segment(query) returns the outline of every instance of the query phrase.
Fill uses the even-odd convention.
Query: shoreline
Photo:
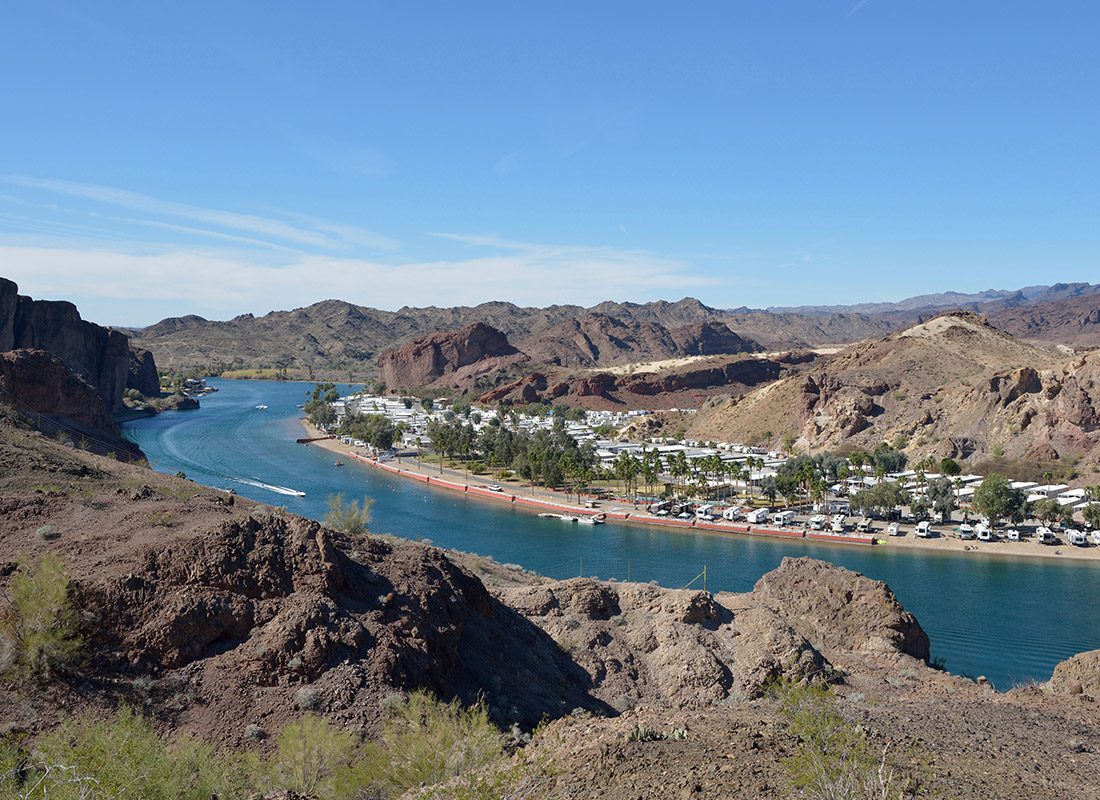
[[[824,544],[898,551],[902,550],[961,555],[1003,556],[1030,559],[1052,559],[1060,561],[1100,562],[1100,547],[1079,548],[1068,545],[1044,546],[1031,541],[966,542],[941,535],[931,539],[919,539],[910,530],[902,537],[887,537],[884,530],[875,531],[870,535],[849,534],[837,535],[824,532],[807,532],[802,527],[776,528],[720,521],[708,522],[695,519],[685,520],[656,517],[627,501],[602,501],[599,508],[585,508],[560,491],[506,485],[501,493],[484,488],[491,479],[478,479],[474,484],[461,472],[435,467],[417,466],[415,459],[398,462],[384,462],[359,454],[336,438],[329,438],[304,419],[299,419],[306,435],[302,444],[320,447],[330,452],[392,475],[433,487],[511,506],[531,513],[556,512],[580,516],[605,515],[608,519],[625,524],[676,530],[799,541],[815,544]]]

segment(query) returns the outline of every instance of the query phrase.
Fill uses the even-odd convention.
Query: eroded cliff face
[[[42,350],[18,349],[0,353],[0,405],[11,407],[47,435],[60,437],[74,444],[101,454],[114,453],[120,457],[137,458],[143,456],[136,446],[122,439],[118,426],[97,390],[69,369],[52,353]]]
[[[386,351],[379,356],[380,378],[387,386],[393,388],[417,388],[431,385],[443,378],[475,365],[481,370],[494,366],[503,366],[525,362],[527,358],[511,345],[504,333],[481,321],[457,331],[431,334],[403,346]]]
[[[63,301],[43,301],[20,295],[14,282],[0,278],[0,352],[21,349],[45,350],[54,354],[62,363],[96,390],[110,411],[121,410],[123,391],[130,386],[146,394],[156,394],[159,390],[155,362],[147,350],[138,355],[131,352],[128,338],[121,332],[83,320],[74,304]],[[131,360],[137,361],[137,369],[131,370]]]

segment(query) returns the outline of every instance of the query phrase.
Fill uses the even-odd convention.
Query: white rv
[[[752,524],[761,524],[767,522],[769,518],[770,510],[766,508],[756,509],[746,514],[745,517],[746,521]]]

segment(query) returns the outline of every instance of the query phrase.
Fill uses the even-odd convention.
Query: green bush
[[[482,703],[466,710],[456,702],[442,703],[425,692],[413,692],[407,700],[393,703],[379,739],[364,747],[363,774],[380,798],[393,798],[416,786],[430,786],[445,782],[470,771],[484,767],[501,758],[503,751],[502,734],[489,719],[487,708]]]
[[[77,664],[81,648],[78,632],[78,618],[69,601],[69,579],[64,563],[54,553],[44,553],[33,567],[23,565],[12,578],[8,602],[0,608],[0,651],[7,656],[0,656],[0,670],[26,677],[44,680],[71,669]]]
[[[320,717],[307,715],[287,725],[276,738],[276,751],[261,769],[261,781],[268,789],[295,792],[304,796],[340,800],[355,798],[362,783],[361,768],[356,759],[358,752],[357,741],[352,735],[336,729]]]
[[[189,738],[163,740],[142,716],[125,707],[104,720],[91,715],[64,723],[38,741],[30,754],[9,743],[0,748],[0,769],[8,767],[0,779],[0,798],[22,798],[26,800],[174,800],[208,800],[212,797],[229,798],[246,797],[249,790],[248,771],[236,757],[219,755],[211,745]]]
[[[893,800],[912,796],[913,786],[903,787],[898,768],[889,759],[888,749],[875,747],[863,726],[847,722],[836,708],[834,696],[828,686],[782,682],[773,687],[771,692],[788,721],[788,732],[799,742],[795,754],[785,759],[783,765],[795,796],[812,800]]]
[[[328,497],[328,511],[322,523],[329,529],[354,534],[363,534],[367,532],[370,520],[372,501],[365,497],[361,505],[355,501],[344,503],[343,495],[338,493]]]

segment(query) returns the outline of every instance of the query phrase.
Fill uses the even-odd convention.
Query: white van
[[[915,536],[919,538],[930,538],[932,534],[931,522],[927,520],[921,520],[916,526],[914,532]]]

